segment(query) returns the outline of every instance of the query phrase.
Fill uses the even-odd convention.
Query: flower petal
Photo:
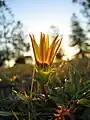
[[[57,35],[50,46],[48,50],[47,56],[46,59],[46,63],[49,64],[50,59],[54,52],[55,48],[55,44],[58,37],[58,35]]]
[[[36,63],[39,62],[37,63],[41,63],[40,53],[39,48],[39,47],[36,42],[35,39],[34,35],[30,35],[30,33],[29,36],[30,36],[32,45],[35,58]]]
[[[45,59],[45,34],[41,34],[43,33],[41,31],[40,42],[40,54],[42,63],[44,63]]]
[[[51,65],[57,52],[61,44],[62,39],[59,39],[56,43],[54,52],[51,57],[49,63]]]
[[[49,46],[49,35],[47,35],[45,41],[45,60],[46,62],[48,52]]]

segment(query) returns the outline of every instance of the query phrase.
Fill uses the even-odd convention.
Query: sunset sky
[[[57,26],[61,32],[59,33],[63,35],[63,40],[64,46],[66,53],[69,56],[71,56],[75,51],[68,47],[68,36],[70,33],[70,20],[73,12],[78,12],[78,7],[75,5],[73,5],[71,0],[7,0],[7,5],[11,8],[13,13],[14,13],[15,19],[15,20],[19,20],[23,23],[24,27],[24,30],[26,34],[33,33],[37,36],[39,36],[41,31],[45,33],[49,33],[49,27],[52,25]]]

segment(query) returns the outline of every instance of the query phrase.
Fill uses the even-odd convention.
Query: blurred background
[[[64,72],[68,66],[68,60],[72,61],[76,66],[80,67],[80,70],[84,70],[84,66],[89,72],[90,63],[90,59],[89,61],[90,55],[90,34],[89,36],[90,28],[90,1],[88,0],[66,0],[68,1],[62,0],[55,0],[57,1],[51,0],[42,0],[35,0],[31,1],[27,0],[20,1],[22,0],[0,0],[0,64],[1,68],[7,68],[15,66],[17,64],[30,64],[30,65],[34,63],[34,59],[33,54],[31,43],[29,36],[29,34],[35,34],[36,39],[39,44],[39,40],[40,32],[42,32],[50,35],[51,40],[51,42],[58,33],[63,39],[61,47],[58,52],[55,59],[55,64],[52,65],[55,67],[61,65],[61,61],[65,61],[66,63],[63,68],[64,69],[65,68]]]

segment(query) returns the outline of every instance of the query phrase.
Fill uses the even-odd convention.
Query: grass
[[[79,59],[78,61],[74,60],[70,62],[63,62],[64,64],[60,68],[60,63],[54,64],[52,65],[57,68],[55,73],[51,76],[51,80],[46,85],[46,91],[49,98],[47,99],[42,95],[38,82],[34,79],[33,83],[32,84],[33,66],[31,65],[24,65],[26,64],[18,65],[14,66],[16,67],[4,69],[6,68],[0,68],[0,76],[2,80],[0,84],[0,115],[3,119],[8,120],[6,119],[13,120],[59,120],[60,115],[64,116],[65,119],[61,119],[64,120],[74,120],[72,119],[81,120],[89,120],[90,118],[89,114],[90,108],[90,82],[89,77],[87,73],[89,70],[89,68],[87,68],[87,61]],[[70,116],[68,113],[65,115],[58,110],[58,106],[65,106],[65,110],[71,110]],[[17,79],[10,81],[10,78],[15,74]],[[32,98],[30,95],[30,90],[32,93]],[[68,80],[64,79],[68,77]],[[55,111],[59,111],[57,114]],[[57,115],[57,116],[54,115],[58,114]]]

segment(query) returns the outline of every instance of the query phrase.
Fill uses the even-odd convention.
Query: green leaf
[[[11,112],[0,111],[0,116],[12,116],[14,114]]]
[[[19,120],[19,117],[18,119],[17,115],[13,110],[12,112],[15,117],[17,119],[15,120]]]
[[[77,104],[80,104],[85,106],[90,107],[90,100],[89,100],[85,98],[78,100]]]
[[[82,117],[83,120],[90,120],[90,108],[88,108],[84,110]]]
[[[25,95],[18,93],[20,94],[17,94],[20,99],[26,102],[28,101],[28,99]]]

